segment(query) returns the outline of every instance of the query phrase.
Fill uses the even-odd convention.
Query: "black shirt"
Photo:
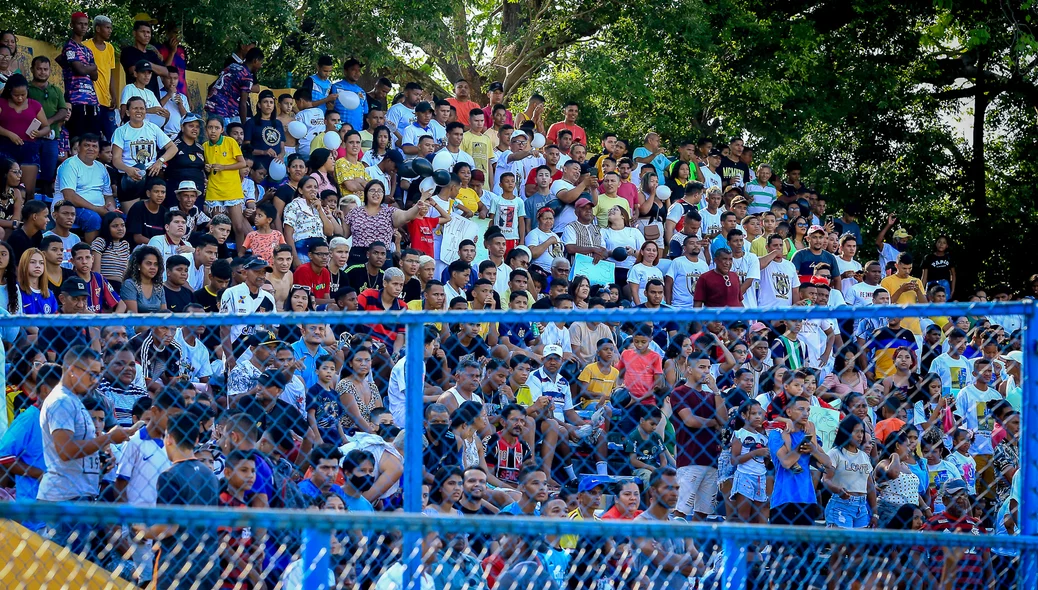
[[[422,289],[421,282],[416,278],[412,278],[406,282],[403,289],[401,297],[405,302],[409,302],[419,300],[422,298]]]
[[[721,177],[724,184],[729,185],[728,179],[732,177],[737,177],[741,178],[741,185],[744,186],[749,182],[749,167],[744,163],[740,161],[734,161],[726,157],[722,157],[720,165],[718,169],[718,173]]]
[[[210,567],[210,557],[217,553],[219,537],[204,529],[186,528],[181,526],[176,534],[162,539],[159,560],[163,563],[155,570],[155,580],[161,588],[175,586],[174,580],[189,580],[201,587],[211,588],[219,585],[219,568]],[[162,505],[219,506],[220,482],[208,467],[196,459],[177,462],[158,475],[156,504]],[[210,571],[202,576],[208,566]],[[169,576],[165,581],[162,576]]]
[[[347,284],[356,289],[359,293],[370,288],[382,290],[383,286],[383,272],[380,268],[374,276],[369,274],[366,263],[351,266],[346,269],[346,274]]]
[[[164,235],[165,214],[167,210],[161,206],[158,213],[153,213],[146,208],[146,202],[142,200],[131,206],[127,215],[126,228],[126,237],[132,248],[137,247],[131,236],[141,235],[149,239],[155,236]]]
[[[172,313],[185,313],[187,305],[195,302],[194,293],[188,288],[183,287],[177,291],[172,290],[168,286],[163,285],[167,307]]]
[[[940,281],[950,281],[951,270],[954,266],[953,262],[947,254],[943,255],[939,255],[932,253],[925,257],[922,264],[922,268],[928,271],[927,278],[927,282]]]
[[[126,78],[131,84],[135,78],[130,72],[130,68],[135,66],[136,62],[143,59],[158,65],[164,65],[161,57],[157,52],[150,50],[142,51],[131,45],[122,48],[120,54],[120,62],[123,67]],[[160,100],[159,75],[153,74],[151,79],[146,87],[155,94],[156,100]]]
[[[268,430],[272,425],[276,424],[301,436],[305,436],[308,426],[306,420],[296,407],[280,399],[275,399],[272,407],[268,412],[254,395],[243,395],[236,400],[237,409],[253,418],[262,432]]]
[[[478,336],[473,337],[468,345],[463,344],[457,335],[452,335],[441,343],[441,347],[445,352],[449,369],[453,372],[460,363],[465,360],[474,360],[478,361],[483,358],[490,356],[490,350],[482,338]]]
[[[169,160],[165,174],[167,186],[167,196],[164,206],[171,207],[178,204],[176,190],[182,181],[189,180],[194,182],[199,191],[204,191],[206,178],[204,170],[204,153],[201,145],[197,140],[194,144],[188,145],[178,138],[172,141],[178,148],[177,153]],[[200,198],[195,203],[202,203],[204,199]]]
[[[345,269],[341,269],[330,273],[329,291],[333,296],[341,287],[349,285],[348,277]]]
[[[8,263],[17,267],[23,253],[30,248],[39,248],[43,235],[43,231],[37,231],[31,238],[26,234],[22,226],[12,232],[7,241],[11,245],[13,252],[13,259]]]

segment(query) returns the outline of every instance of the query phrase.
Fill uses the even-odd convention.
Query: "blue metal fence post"
[[[302,543],[302,554],[304,567],[303,572],[303,590],[329,590],[329,574],[331,570],[330,557],[330,532],[311,528],[303,530]]]
[[[745,590],[747,578],[746,561],[745,540],[740,537],[728,536],[722,539],[722,547],[724,560],[722,567],[722,589],[727,590]]]
[[[413,314],[410,318],[416,318],[406,324],[405,389],[405,465],[409,466],[404,471],[403,503],[405,512],[414,513],[421,512],[423,464],[422,455],[424,373],[424,325],[421,320],[421,314]],[[406,562],[404,586],[407,590],[420,590],[421,586],[417,571],[420,563],[421,549],[421,536],[416,532],[408,532],[404,535],[402,548]]]
[[[1038,303],[1033,302],[1025,315],[1025,328],[1022,341],[1024,357],[1021,372],[1023,408],[1021,439],[1023,443],[1021,466],[1022,470],[1021,502],[1018,521],[1023,535],[1032,536],[1038,534]],[[1029,546],[1021,552],[1020,571],[1024,578],[1020,588],[1038,588],[1038,547]]]

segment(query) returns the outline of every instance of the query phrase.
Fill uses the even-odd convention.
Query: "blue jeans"
[[[105,107],[100,107],[100,120],[102,133],[106,139],[110,141],[117,127],[116,122],[116,111],[113,109]]]
[[[41,181],[48,182],[53,182],[55,179],[59,148],[57,139],[52,140],[48,139],[42,139],[37,141],[40,150],[40,154],[39,158],[40,162],[39,175]]]
[[[99,231],[102,219],[98,213],[89,209],[83,208],[76,208],[76,214],[75,227],[86,233]]]
[[[868,526],[870,519],[870,515],[866,496],[852,496],[846,500],[834,495],[830,499],[825,508],[825,517],[827,526],[838,528],[864,528]]]
[[[935,281],[929,281],[926,287],[927,291],[932,285],[938,285],[943,286],[950,301],[952,295],[951,290],[950,282],[947,280],[937,280]]]
[[[299,240],[295,242],[297,255],[301,263],[305,264],[309,262],[308,249],[308,240]]]

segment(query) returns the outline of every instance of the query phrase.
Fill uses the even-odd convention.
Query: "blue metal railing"
[[[1033,301],[1001,303],[954,303],[905,306],[835,307],[802,307],[762,309],[670,309],[489,311],[319,312],[268,313],[231,316],[220,314],[183,314],[54,316],[16,316],[3,318],[2,325],[15,327],[80,326],[106,327],[199,326],[333,323],[340,325],[404,325],[406,337],[405,379],[408,389],[424,382],[423,352],[424,326],[440,322],[520,322],[577,321],[610,322],[769,321],[795,318],[849,320],[871,317],[1016,316],[1023,317],[1023,395],[1021,464],[1023,493],[1020,509],[1021,536],[983,539],[986,545],[1021,549],[1022,588],[1038,588],[1038,379],[1038,309]],[[404,470],[404,515],[368,517],[364,515],[322,515],[318,520],[305,513],[263,512],[264,523],[304,528],[304,559],[315,566],[306,568],[306,588],[322,588],[327,582],[329,529],[370,526],[369,518],[378,518],[377,526],[404,530],[404,548],[408,549],[407,588],[418,588],[414,573],[418,568],[420,535],[427,530],[448,531],[463,524],[468,529],[486,524],[488,531],[539,534],[558,532],[625,536],[640,535],[667,538],[708,535],[721,540],[725,551],[724,588],[745,588],[746,579],[743,547],[750,543],[795,533],[796,539],[842,542],[860,538],[862,543],[920,544],[919,533],[801,529],[786,531],[782,527],[727,525],[658,525],[514,519],[494,520],[468,518],[458,522],[448,518],[428,519],[414,516],[421,511],[422,470],[412,468]],[[208,523],[251,521],[258,513],[227,512],[199,509],[136,509],[124,506],[91,506],[89,510],[18,503],[0,505],[0,517],[23,518],[91,519],[105,517],[153,521],[175,516],[176,523],[196,517]],[[405,457],[422,457],[422,414],[422,395],[406,395]],[[963,540],[941,536],[942,545],[977,544],[977,538]]]

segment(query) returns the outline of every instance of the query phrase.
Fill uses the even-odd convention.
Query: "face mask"
[[[360,492],[364,492],[368,490],[373,486],[375,479],[374,475],[365,475],[361,476],[355,475],[350,475],[350,484]]]
[[[338,132],[338,130],[341,130],[343,124],[341,123],[337,123],[335,124],[335,128]]]
[[[445,439],[448,431],[449,431],[449,425],[443,424],[433,424],[428,427],[427,431],[431,440],[436,441],[440,441]]]

